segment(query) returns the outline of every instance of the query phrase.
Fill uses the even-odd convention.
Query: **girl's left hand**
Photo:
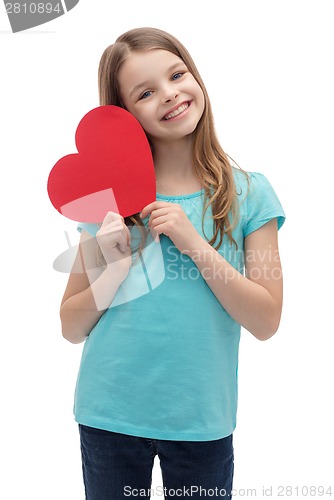
[[[151,214],[148,224],[151,230],[159,235],[164,234],[169,237],[180,252],[187,254],[196,244],[196,240],[201,237],[192,224],[180,205],[175,203],[155,201],[146,206],[140,214],[140,218],[144,218],[149,214]]]

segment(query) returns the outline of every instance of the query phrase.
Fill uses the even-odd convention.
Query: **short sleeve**
[[[79,222],[77,226],[77,230],[81,233],[83,229],[84,230],[88,232],[88,233],[94,237],[95,237],[98,230],[99,230],[100,226],[96,224],[90,223]]]
[[[281,204],[272,186],[268,180],[263,174],[256,172],[249,172],[250,182],[249,191],[246,198],[246,218],[243,229],[244,237],[258,229],[263,225],[274,218],[277,218],[278,231],[282,227],[286,217]]]

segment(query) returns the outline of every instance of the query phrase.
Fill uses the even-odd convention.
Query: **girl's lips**
[[[162,121],[173,121],[180,117],[186,113],[190,107],[192,101],[184,101],[179,104],[175,106],[165,114],[161,120]],[[187,105],[187,107],[174,116],[171,117],[166,119],[167,116],[184,106],[185,105]]]

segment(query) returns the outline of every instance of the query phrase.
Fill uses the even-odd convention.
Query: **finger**
[[[168,221],[170,217],[170,213],[169,215],[168,212],[164,211],[154,211],[154,214],[152,214],[148,222],[148,226],[151,227],[156,227],[161,224]]]
[[[140,218],[144,218],[154,210],[160,208],[166,207],[166,206],[171,204],[167,202],[162,202],[157,201],[153,202],[144,207],[142,211],[139,215],[140,215]]]
[[[123,228],[122,221],[120,220],[115,220],[101,227],[100,232],[101,234],[105,234],[106,235],[110,233],[115,233],[113,232],[121,231]]]
[[[122,220],[120,219],[115,219],[117,220],[113,220],[102,225],[98,232],[101,234],[106,234],[113,233],[117,231],[122,231],[124,227],[126,227]]]
[[[114,213],[116,212],[108,211],[104,219],[103,220],[102,225],[108,224],[113,221],[118,220],[124,220],[124,218],[118,213]]]
[[[150,214],[153,209],[155,202],[153,202],[143,208],[142,212],[139,214],[140,218],[144,218],[149,214]]]
[[[121,231],[115,231],[105,235],[107,239],[106,242],[107,246],[111,248],[118,247],[123,253],[128,247],[129,249],[127,234]]]
[[[128,227],[125,223],[122,223],[119,227],[120,232],[121,230],[122,237],[124,241],[126,244],[126,246],[130,246],[131,239],[131,235],[130,231]]]
[[[151,216],[150,220],[154,219],[152,218],[156,219],[163,216],[168,216],[168,215],[170,212],[169,207],[160,207],[162,208],[158,208],[151,212]]]
[[[109,224],[105,227],[100,229],[97,233],[97,237],[99,241],[103,241],[111,243],[114,243],[113,247],[114,246],[119,242],[122,234],[122,227],[117,221],[113,221],[115,222]]]
[[[120,250],[124,253],[125,252],[129,249],[130,244],[129,243],[129,237],[127,233],[128,232],[122,232],[119,239],[119,246]]]
[[[112,239],[117,242],[121,251],[124,252],[129,248],[130,244],[131,236],[130,232],[128,228],[125,224],[121,224],[121,226],[117,226],[114,233],[113,234]]]

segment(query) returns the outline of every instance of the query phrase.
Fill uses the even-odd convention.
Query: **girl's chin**
[[[175,134],[170,134],[163,137],[162,137],[149,138],[149,140],[151,147],[153,151],[162,146],[166,145],[171,146],[174,144],[176,145],[180,145],[180,143],[184,144],[185,146],[192,143],[193,138],[194,134],[194,131],[189,131],[189,133]]]

